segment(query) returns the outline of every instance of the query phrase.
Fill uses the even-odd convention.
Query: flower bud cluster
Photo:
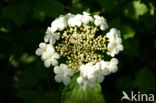
[[[57,46],[55,46],[57,52],[59,52],[61,56],[66,57],[67,59],[66,63],[70,66],[68,67],[75,69],[73,70],[77,70],[80,65],[90,62],[95,63],[101,61],[104,57],[103,55],[96,53],[100,51],[103,52],[105,52],[107,48],[106,47],[106,36],[102,37],[101,35],[96,37],[95,36],[97,35],[98,27],[94,26],[85,25],[85,24],[78,28],[77,26],[73,27],[67,26],[62,35],[60,43],[59,42]]]

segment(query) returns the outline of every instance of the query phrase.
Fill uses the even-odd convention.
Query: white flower
[[[117,72],[118,68],[117,66],[118,62],[118,59],[114,58],[112,58],[110,62],[107,66],[109,70],[113,73]]]
[[[92,77],[92,75],[89,75],[90,73],[94,68],[93,64],[92,63],[88,63],[88,64],[80,66],[80,75],[77,79],[78,84],[80,84],[81,85],[83,90],[86,91],[88,87],[95,88],[96,86],[96,78]]]
[[[97,79],[95,80],[99,83],[103,82],[104,78],[104,77],[103,73],[101,69],[101,65],[100,62],[96,63],[94,66],[94,70],[93,68],[92,71],[88,74],[93,76],[89,76]]]
[[[48,27],[46,33],[45,37],[44,35],[44,40],[47,44],[48,41],[50,44],[55,44],[56,40],[60,40],[58,39],[60,38],[58,34],[54,32],[52,32],[52,28]]]
[[[109,38],[110,42],[114,42],[117,38],[120,38],[121,34],[120,35],[120,31],[115,28],[111,28],[110,33],[109,31],[106,35],[107,38]]]
[[[104,76],[106,76],[110,74],[112,72],[107,68],[107,64],[110,62],[100,61],[101,67],[102,72]]]
[[[108,50],[107,54],[112,56],[113,57],[116,55],[114,54],[118,54],[120,50],[121,52],[123,49],[123,45],[120,43],[122,43],[122,39],[120,37],[120,31],[119,31],[114,28],[112,28],[109,33],[106,34],[107,38],[109,38],[109,42],[107,47],[108,49]]]
[[[44,62],[45,67],[50,67],[50,65],[56,66],[57,64],[58,66],[58,61],[56,60],[60,58],[60,55],[56,52],[55,51],[52,45],[50,44],[40,43],[39,45],[40,49],[39,47],[36,51],[36,55],[41,56],[41,57]]]
[[[91,17],[89,13],[85,12],[83,12],[83,16],[82,19],[81,19],[84,24],[88,24],[90,21],[93,22],[93,18]]]
[[[103,75],[109,75],[111,72],[114,73],[118,70],[117,63],[118,65],[118,60],[116,58],[112,58],[110,62],[106,61],[107,62],[102,61],[101,64],[101,65],[103,69],[101,70],[106,71],[102,73],[106,73]]]
[[[68,66],[64,64],[60,64],[60,66],[56,66],[54,67],[54,71],[56,74],[55,78],[56,82],[60,82],[58,83],[62,82],[66,85],[68,85],[69,84],[71,80],[70,77],[73,76],[74,73],[72,69],[68,68]]]
[[[75,16],[76,15],[74,15],[70,13],[66,14],[65,17],[67,23],[69,19]]]
[[[47,44],[45,43],[40,43],[39,45],[40,49],[39,47],[36,51],[36,55],[41,56],[43,53],[44,52],[46,51]]]
[[[67,22],[64,16],[62,14],[60,17],[56,19],[52,22],[51,27],[52,32],[54,32],[58,30],[61,31],[63,31],[67,23]]]
[[[73,27],[78,26],[79,28],[82,24],[81,20],[83,16],[80,14],[78,14],[72,17],[68,20],[68,24],[72,26]]]
[[[97,15],[94,15],[95,20],[94,23],[96,26],[100,26],[100,29],[103,30],[107,29],[108,27],[108,25],[105,18],[101,16],[101,17]]]

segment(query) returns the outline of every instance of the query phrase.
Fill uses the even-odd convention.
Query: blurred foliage
[[[101,84],[102,88],[102,92],[107,103],[119,103],[122,96],[122,90],[129,92],[133,90],[134,91],[140,91],[146,93],[156,93],[156,60],[155,56],[156,50],[156,15],[155,11],[156,5],[156,0],[1,0],[0,3],[0,60],[1,64],[0,73],[1,78],[0,79],[0,103],[58,103],[61,101],[61,97],[64,86],[55,82],[54,79],[53,67],[48,69],[43,66],[43,62],[35,55],[35,51],[39,43],[43,41],[43,37],[45,32],[47,28],[56,17],[62,14],[71,13],[82,13],[83,11],[87,11],[93,14],[98,14],[104,16],[107,20],[110,27],[115,27],[121,30],[121,36],[123,37],[124,51],[120,53],[117,57],[119,60],[119,71],[105,78],[104,82]]]

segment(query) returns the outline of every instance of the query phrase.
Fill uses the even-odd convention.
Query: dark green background
[[[61,94],[63,88],[63,84],[59,84],[54,81],[53,67],[49,68],[45,68],[40,58],[35,55],[35,51],[38,47],[38,44],[43,41],[43,37],[45,32],[47,28],[56,17],[62,14],[71,13],[77,14],[78,13],[82,13],[84,11],[88,11],[93,14],[98,14],[104,16],[107,20],[110,28],[115,27],[121,30],[121,34],[123,39],[124,49],[125,50],[116,56],[119,60],[119,69],[117,73],[107,76],[102,84],[102,91],[105,99],[107,103],[119,103],[122,96],[122,90],[126,91],[128,94],[132,91],[140,91],[143,93],[156,93],[156,60],[155,56],[156,50],[156,2],[155,0],[141,0],[139,1],[131,0],[66,0],[0,0],[0,68],[0,103],[59,103]]]

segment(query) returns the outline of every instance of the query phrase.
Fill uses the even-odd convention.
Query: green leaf
[[[20,58],[21,61],[25,63],[31,63],[35,60],[35,56],[31,56],[27,53],[23,53],[23,54]]]
[[[135,34],[135,32],[130,26],[126,25],[122,26],[122,28],[121,34],[123,34],[124,41],[125,40],[131,38],[133,38]]]
[[[70,84],[70,85],[65,87],[62,93],[62,103],[105,103],[101,90],[101,88],[100,83],[99,85],[98,83],[96,88],[89,88],[85,91],[84,92],[79,84],[77,84],[76,80],[77,76],[76,76],[74,77],[73,78]]]
[[[150,14],[153,15],[155,14],[155,8],[152,2],[149,2],[150,8]]]
[[[46,16],[51,17],[55,17],[61,14],[62,12],[63,14],[64,8],[63,10],[63,5],[58,1],[54,1],[56,0],[52,1],[54,0],[47,2],[42,2],[37,4],[37,5],[34,9],[34,14],[36,18],[37,19],[42,21],[42,19],[43,21]]]
[[[138,17],[141,16],[145,14],[146,12],[147,14],[148,9],[146,5],[145,4],[140,2],[141,1],[133,1],[129,3],[124,7],[126,7],[124,11],[124,15],[129,18],[136,20],[140,18]]]
[[[5,7],[4,9],[3,7],[2,13],[2,17],[11,21],[18,25],[19,25],[23,24],[25,19],[26,19],[26,17],[30,10],[30,6],[24,3],[23,3],[19,5],[14,6],[16,5],[11,5],[10,7],[10,5]]]
[[[146,91],[144,92],[149,91],[156,91],[156,82],[155,84],[156,80],[156,77],[154,73],[147,68],[144,68],[140,70],[136,75],[135,81],[134,82],[134,86],[136,87],[140,87],[138,88],[142,91]]]
[[[101,6],[103,10],[110,11],[111,11],[115,8],[118,3],[118,1],[116,0],[98,0],[99,5]]]
[[[115,28],[114,27],[120,30],[121,28],[121,22],[120,18],[115,18],[111,20],[109,24],[110,29],[111,28]]]
[[[129,38],[131,39],[127,39],[124,43],[123,41],[124,47],[123,55],[124,54],[128,56],[135,56],[135,57],[139,56],[140,52],[139,54],[139,43],[137,39],[135,39]]]
[[[80,9],[84,7],[83,6],[80,0],[74,0],[72,1],[73,7]]]
[[[9,59],[9,61],[12,65],[14,68],[18,68],[19,66],[19,62],[15,59],[13,55],[11,55]]]

